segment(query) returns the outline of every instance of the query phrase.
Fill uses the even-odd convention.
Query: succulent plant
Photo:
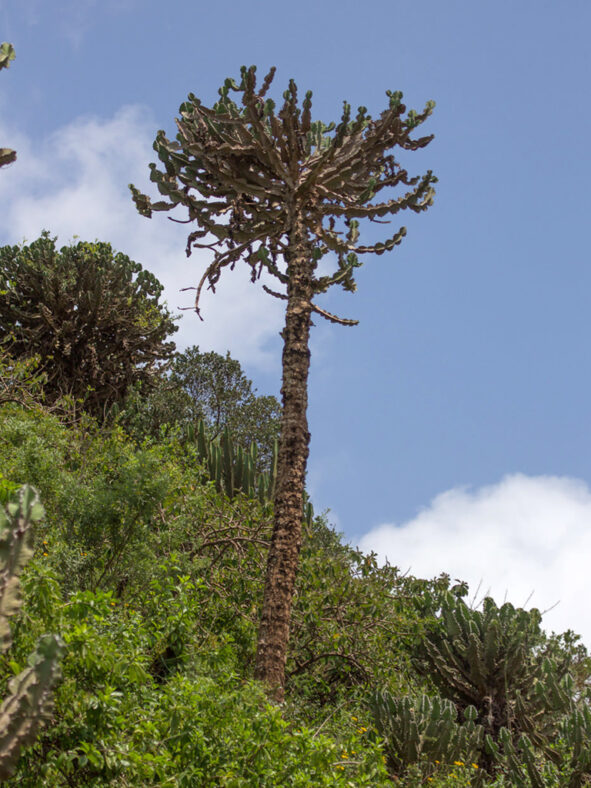
[[[473,610],[461,599],[448,592],[442,602],[439,627],[426,634],[422,658],[417,663],[420,672],[430,676],[442,695],[453,702],[460,713],[471,704],[477,709],[477,721],[494,741],[498,740],[502,727],[512,731],[517,735],[526,733],[537,746],[543,746],[556,732],[557,719],[570,708],[572,694],[566,667],[545,656],[542,646],[544,637],[540,628],[541,615],[536,609],[526,611],[506,603],[499,608],[491,598],[484,599],[482,610]]]
[[[0,70],[9,67],[11,61],[15,59],[15,54],[13,46],[7,42],[3,42],[0,46]],[[6,148],[0,148],[0,167],[15,161],[16,157],[16,151]]]
[[[51,709],[51,691],[59,676],[59,660],[65,649],[64,643],[58,635],[45,635],[39,640],[36,650],[29,658],[29,666],[8,682],[9,694],[0,706],[0,780],[7,779],[13,772],[22,747],[33,741],[41,724]],[[29,486],[24,486],[5,508],[0,507],[0,652],[5,653],[9,649],[12,641],[9,618],[17,612],[22,602],[19,575],[33,554],[30,525],[42,518],[44,513],[35,490]]]
[[[475,723],[476,711],[475,707],[468,707],[464,714],[464,722],[460,723],[455,705],[450,701],[437,697],[423,696],[419,698],[405,697],[397,698],[386,691],[374,694],[371,704],[377,730],[384,739],[389,766],[394,773],[401,774],[410,764],[427,761],[433,765],[437,762],[452,763],[459,760],[469,762],[477,759],[483,746],[484,729]]]

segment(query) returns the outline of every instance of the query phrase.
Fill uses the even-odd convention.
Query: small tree
[[[281,405],[274,396],[258,394],[237,360],[214,352],[201,352],[198,346],[193,346],[174,356],[169,372],[163,374],[157,386],[146,395],[141,391],[134,391],[121,415],[122,422],[138,437],[158,433],[163,425],[177,425],[185,432],[200,420],[204,420],[211,438],[220,437],[227,426],[235,445],[248,449],[253,441],[257,447],[258,470],[267,470],[271,461],[274,444],[279,435]]]
[[[161,130],[153,144],[163,167],[151,164],[151,176],[164,200],[152,203],[149,197],[130,186],[138,211],[149,218],[153,211],[168,211],[180,205],[188,209],[188,220],[199,227],[188,235],[187,254],[194,248],[206,248],[214,256],[196,288],[195,308],[199,314],[199,297],[206,283],[213,291],[225,267],[232,269],[241,258],[250,268],[253,282],[264,272],[273,276],[285,293],[262,285],[267,293],[286,301],[285,327],[283,331],[282,416],[274,511],[275,523],[269,554],[255,670],[255,675],[273,688],[276,698],[282,699],[291,607],[301,540],[302,506],[310,436],[307,421],[307,384],[310,358],[309,333],[313,313],[342,326],[356,324],[321,309],[313,299],[337,283],[350,292],[355,290],[354,271],[361,264],[357,255],[392,251],[406,233],[403,227],[384,242],[368,246],[358,244],[360,218],[376,221],[407,208],[419,213],[432,204],[434,177],[431,171],[420,177],[410,177],[389,152],[395,145],[410,151],[426,146],[432,137],[411,139],[410,133],[430,116],[434,104],[429,101],[423,113],[407,112],[400,92],[388,92],[388,107],[375,121],[362,106],[354,117],[346,102],[340,123],[326,125],[311,118],[311,92],[307,93],[300,108],[296,84],[291,80],[280,110],[267,95],[276,70],[272,68],[257,91],[255,69],[243,67],[239,85],[229,78],[219,92],[219,101],[208,109],[192,93],[181,107],[176,140],[169,140]],[[386,187],[408,186],[406,194],[376,204],[372,199]],[[318,262],[328,253],[334,256],[338,268],[334,274],[318,275]],[[231,91],[240,94],[241,106],[230,98]]]
[[[123,254],[114,252],[109,244],[80,242],[57,251],[54,240],[46,234],[28,246],[7,246],[0,248],[0,308],[0,341],[13,359],[22,360],[36,356],[39,360],[38,372],[44,374],[44,396],[49,404],[65,395],[70,395],[86,410],[100,417],[113,403],[121,401],[132,384],[138,382],[151,383],[160,362],[169,358],[174,351],[174,344],[164,340],[177,329],[169,312],[159,302],[162,286],[154,276]]]
[[[10,63],[15,57],[15,53],[12,44],[4,42],[0,46],[0,70],[9,67]],[[16,159],[16,151],[6,148],[0,148],[0,167],[4,166],[15,161]]]
[[[215,352],[201,352],[194,345],[175,358],[171,373],[171,382],[176,383],[189,395],[191,405],[190,414],[193,421],[203,418],[209,427],[213,436],[221,435],[225,427],[229,429],[234,441],[247,449],[253,441],[257,444],[260,458],[266,466],[270,462],[274,441],[279,435],[280,404],[274,396],[257,395],[240,364],[227,353],[225,357]]]

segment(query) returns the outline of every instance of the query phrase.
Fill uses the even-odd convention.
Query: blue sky
[[[0,145],[18,149],[19,159],[0,176],[0,243],[33,240],[45,227],[66,243],[74,236],[109,241],[150,269],[165,283],[172,308],[191,304],[178,288],[195,284],[207,260],[196,254],[186,261],[184,230],[159,215],[150,222],[135,214],[127,193],[128,181],[147,189],[151,142],[160,127],[173,134],[176,110],[190,90],[211,103],[224,77],[237,75],[240,65],[277,66],[276,94],[294,77],[300,88],[314,90],[314,115],[328,121],[339,117],[343,98],[376,114],[384,108],[386,89],[403,89],[407,105],[420,109],[429,98],[436,101],[435,113],[423,129],[436,137],[429,147],[403,160],[416,173],[432,168],[439,178],[435,204],[425,215],[401,217],[409,235],[395,253],[365,260],[354,296],[335,291],[322,302],[331,310],[361,320],[357,329],[317,324],[314,330],[310,398],[311,450],[309,484],[317,509],[331,508],[333,520],[345,535],[417,574],[451,573],[522,605],[533,590],[532,603],[544,608],[562,601],[547,617],[548,627],[580,630],[591,644],[591,621],[579,600],[588,596],[584,564],[577,568],[591,538],[590,343],[589,295],[591,290],[588,244],[591,110],[589,106],[591,5],[585,0],[510,0],[400,2],[329,0],[291,4],[261,0],[211,3],[177,0],[172,13],[151,0],[0,0],[0,39],[14,43],[18,59],[0,75]],[[277,393],[279,384],[281,305],[252,288],[237,271],[204,304],[205,324],[185,311],[178,342],[234,354],[262,392]]]

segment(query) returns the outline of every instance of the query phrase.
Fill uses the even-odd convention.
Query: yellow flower
[[[351,717],[352,721],[357,722],[358,720],[358,718],[354,716]]]
[[[454,765],[458,766],[462,766],[465,764],[461,761],[454,761]]]
[[[48,556],[48,554],[49,553],[45,552],[44,551],[43,556]]]
[[[474,763],[471,764],[474,769],[478,769],[479,768],[478,764]]]

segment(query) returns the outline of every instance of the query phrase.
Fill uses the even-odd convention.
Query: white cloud
[[[591,584],[589,566],[591,551],[591,490],[582,480],[550,476],[531,477],[516,474],[507,476],[498,483],[475,490],[453,489],[439,495],[413,519],[401,525],[383,524],[366,533],[360,541],[360,547],[365,551],[373,550],[382,558],[416,576],[430,578],[445,572],[454,578],[468,581],[473,595],[480,583],[479,599],[488,593],[499,603],[507,600],[517,606],[536,607],[543,611],[559,603],[544,616],[543,623],[547,630],[560,632],[570,628],[582,636],[587,646],[591,646],[591,617],[588,601]]]
[[[0,243],[13,243],[35,240],[44,228],[66,245],[73,239],[109,241],[117,251],[123,252],[155,274],[165,287],[165,296],[172,311],[193,306],[193,294],[179,289],[196,285],[210,258],[208,253],[195,252],[188,259],[184,252],[188,227],[168,221],[165,214],[157,214],[150,221],[140,216],[133,205],[127,185],[130,181],[143,190],[150,188],[148,164],[155,156],[151,146],[156,130],[155,122],[146,109],[136,106],[121,108],[111,119],[80,117],[36,144],[26,135],[0,121],[0,142],[18,151],[18,161],[0,172]],[[251,285],[246,267],[237,265],[234,272],[224,271],[215,295],[206,292],[202,302],[203,323],[192,311],[185,312],[175,339],[179,348],[196,343],[204,350],[229,351],[242,362],[262,368],[278,367],[277,353],[271,353],[266,346],[277,336],[282,324],[282,304],[262,292],[259,284]]]

